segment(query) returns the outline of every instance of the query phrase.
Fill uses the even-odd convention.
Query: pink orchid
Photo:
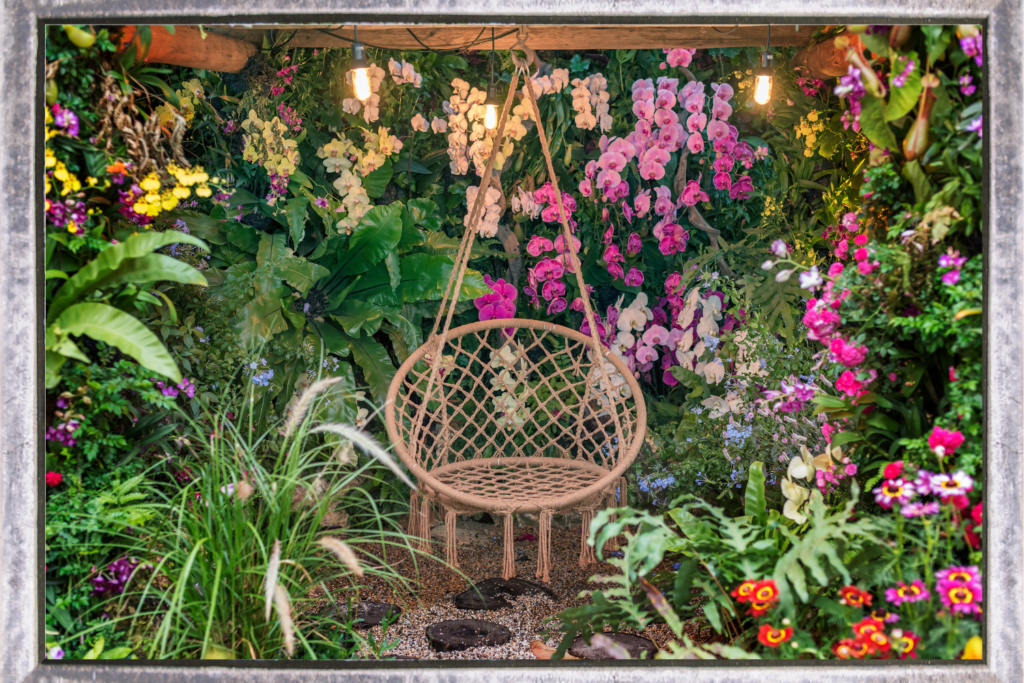
[[[670,332],[660,325],[654,325],[644,332],[642,339],[645,344],[652,347],[659,345],[664,345],[669,341]]]
[[[614,233],[614,226],[609,226],[604,234],[602,241],[606,244],[611,244],[613,239]]]
[[[567,303],[565,299],[560,297],[551,301],[547,308],[546,315],[553,315],[563,312],[567,307]]]
[[[746,175],[744,175],[737,178],[730,189],[730,197],[734,199],[743,200],[747,199],[754,190],[751,177]]]
[[[725,101],[716,97],[713,98],[712,111],[712,116],[716,119],[726,121],[733,112],[732,107]]]
[[[656,82],[659,92],[663,90],[667,90],[674,94],[678,92],[678,87],[679,79],[662,76],[657,78]],[[667,54],[668,50],[662,50]]]
[[[611,244],[606,247],[603,256],[604,260],[608,263],[621,263],[625,260],[620,251],[617,245]]]
[[[644,278],[643,273],[635,267],[631,267],[625,277],[625,282],[626,286],[637,287],[643,284]]]
[[[584,197],[588,197],[592,196],[593,192],[593,187],[592,182],[589,178],[585,178],[579,185],[579,191]]]
[[[616,263],[608,263],[606,267],[607,268],[607,272],[611,275],[613,280],[624,279],[624,272],[620,264]]]
[[[641,346],[636,352],[635,357],[638,363],[647,363],[652,362],[658,359],[659,355],[656,350],[648,346]]]
[[[655,214],[661,216],[665,216],[675,211],[675,205],[671,197],[671,189],[664,186],[659,186],[654,189],[657,196],[654,207]]]
[[[666,278],[664,286],[666,294],[669,296],[674,296],[680,294],[680,286],[682,278],[681,274],[677,272],[674,272]]]
[[[638,217],[642,217],[646,215],[651,208],[650,190],[644,190],[636,195],[634,199],[634,208]]]
[[[702,190],[698,180],[689,180],[680,197],[681,204],[688,206],[693,206],[700,202],[705,202],[709,201],[709,197],[707,193]]]
[[[720,171],[715,174],[713,178],[713,184],[717,190],[722,190],[731,189],[732,181],[730,174],[725,171]]]
[[[655,107],[662,109],[670,109],[674,108],[676,101],[675,93],[669,90],[659,90],[655,103]]]
[[[692,95],[696,93],[704,93],[704,83],[700,81],[689,81],[680,92],[679,95],[682,99],[679,101],[683,102]]]
[[[565,296],[566,286],[564,280],[550,280],[545,282],[541,290],[541,294],[544,299],[549,301],[556,298]]]
[[[654,116],[655,111],[653,99],[637,100],[632,107],[632,111],[634,115],[641,119],[648,120]]]
[[[628,256],[634,256],[640,252],[642,248],[642,241],[640,237],[637,233],[631,233],[627,241],[626,251]]]
[[[713,164],[713,169],[717,172],[725,171],[727,172],[731,172],[734,166],[735,158],[730,154],[719,154]]]
[[[674,111],[670,109],[658,109],[654,115],[654,122],[660,127],[671,126],[677,124],[679,120],[678,114]]]
[[[753,149],[745,140],[736,144],[731,152],[735,157],[744,167],[746,169],[752,168],[755,157],[755,154]]]
[[[610,170],[604,170],[599,173],[597,177],[597,185],[599,188],[607,190],[609,188],[617,186],[620,183],[621,179],[617,172]]]
[[[659,249],[663,255],[671,255],[685,250],[689,235],[685,229],[676,224],[666,224],[662,230],[662,235],[659,242]]]
[[[596,175],[597,171],[597,160],[588,161],[585,167],[585,175],[587,179],[594,179]]]
[[[576,297],[569,305],[569,309],[576,312],[584,312],[584,308],[583,301],[582,297]]]
[[[694,113],[689,116],[686,121],[686,127],[689,133],[696,133],[703,130],[707,124],[708,118],[706,114],[702,112],[698,113]]]
[[[663,149],[669,152],[675,151],[680,145],[680,141],[684,134],[682,127],[678,123],[671,125],[662,127],[659,133],[658,142],[659,149]]]
[[[691,154],[698,154],[704,150],[704,140],[700,133],[694,132],[688,137],[686,145]]]
[[[548,258],[544,258],[533,268],[533,273],[538,282],[548,280],[558,279],[562,277],[565,269],[562,263],[554,259]]]
[[[527,246],[527,250],[528,254],[534,257],[538,257],[542,254],[553,249],[554,247],[552,242],[548,239],[535,234],[531,238]]]
[[[715,119],[708,123],[706,132],[709,140],[717,140],[729,137],[729,129],[728,124],[723,121]]]
[[[566,250],[566,243],[563,235],[558,235],[555,239],[553,245],[556,252],[560,254],[564,253]],[[572,243],[576,253],[579,253],[581,246],[581,241],[578,237],[574,236],[572,238]]]
[[[650,180],[659,180],[665,176],[665,170],[663,166],[655,161],[649,161],[640,166],[640,173],[641,177]]]
[[[619,154],[625,157],[627,161],[631,159],[636,155],[637,151],[634,145],[627,141],[621,138],[616,138],[609,144],[607,152],[610,153]]]
[[[667,54],[666,62],[673,67],[688,67],[696,50],[683,49],[679,48],[673,49],[666,49],[662,50]]]
[[[600,169],[618,172],[624,169],[628,161],[625,156],[616,152],[608,151],[600,156],[597,164]]]
[[[734,91],[731,85],[727,83],[716,84],[712,82],[711,87],[714,92],[715,90],[714,98],[726,101],[730,100],[734,95]]]
[[[705,95],[701,92],[699,93],[695,93],[685,98],[685,101],[681,102],[685,110],[692,113],[702,112],[705,104]]]
[[[712,145],[715,152],[723,154],[732,154],[737,144],[735,136],[727,135],[726,136],[713,140]]]
[[[623,200],[621,205],[624,217],[628,223],[632,224],[632,219],[634,214],[632,209],[626,200]]]

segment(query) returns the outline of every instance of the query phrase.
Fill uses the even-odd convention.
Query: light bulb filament
[[[485,113],[485,127],[489,130],[494,130],[497,125],[497,113],[495,105],[487,105]]]
[[[754,96],[755,102],[761,105],[765,104],[770,100],[772,87],[772,76],[762,74],[757,76]]]
[[[371,86],[367,68],[356,68],[353,73],[353,83],[357,99],[364,102],[371,96]]]

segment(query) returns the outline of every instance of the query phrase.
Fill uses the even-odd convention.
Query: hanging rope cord
[[[480,219],[483,214],[486,192],[490,185],[504,130],[521,75],[524,77],[524,90],[530,103],[550,179],[554,190],[564,237],[584,308],[584,315],[589,327],[594,360],[608,398],[607,409],[614,422],[618,447],[611,452],[625,448],[625,442],[617,404],[613,397],[616,391],[606,367],[604,348],[600,340],[594,313],[583,277],[582,266],[570,229],[553,165],[546,134],[541,119],[533,86],[527,71],[528,65],[534,61],[535,52],[524,43],[529,34],[521,27],[514,49],[520,49],[527,55],[523,59],[512,53],[512,60],[516,67],[513,73],[508,94],[502,110],[490,157],[485,167],[474,204],[470,212],[470,219],[455,259],[456,276],[450,279],[439,306],[439,314],[448,304],[448,309],[440,335],[438,331],[442,316],[438,314],[427,343],[432,345],[429,361],[431,370],[426,390],[418,407],[409,442],[411,461],[419,463],[418,454],[426,410],[442,365],[441,358],[456,309]]]

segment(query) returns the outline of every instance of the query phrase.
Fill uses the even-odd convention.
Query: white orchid
[[[808,519],[799,511],[809,498],[810,492],[787,478],[781,481],[781,490],[786,500],[783,509],[783,515],[799,524],[805,523]]]
[[[717,396],[711,396],[701,402],[701,405],[710,409],[709,419],[717,419],[731,413],[731,407],[727,401]]]
[[[411,120],[411,125],[414,130],[421,132],[426,132],[429,130],[430,126],[425,118],[421,114],[417,113]]]

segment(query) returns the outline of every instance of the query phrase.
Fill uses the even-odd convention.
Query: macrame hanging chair
[[[596,561],[594,549],[586,543],[593,514],[602,507],[625,505],[625,474],[643,443],[646,427],[646,409],[639,386],[626,365],[602,345],[559,190],[543,125],[536,125],[541,144],[589,329],[590,335],[544,321],[520,319],[488,320],[450,329],[484,205],[485,192],[478,191],[456,259],[456,264],[429,339],[402,364],[389,388],[385,410],[386,427],[395,451],[420,484],[411,497],[409,531],[422,551],[430,551],[431,511],[433,504],[444,509],[447,562],[458,567],[455,532],[457,515],[484,512],[504,516],[503,579],[515,577],[513,514],[538,514],[540,527],[537,579],[551,580],[550,530],[553,514],[578,510],[582,518],[580,566]],[[516,66],[499,121],[493,150],[478,187],[490,187],[497,152],[521,74],[525,80],[524,90],[537,123],[541,120],[526,68],[534,59],[521,29],[517,46],[527,57],[512,56]]]

